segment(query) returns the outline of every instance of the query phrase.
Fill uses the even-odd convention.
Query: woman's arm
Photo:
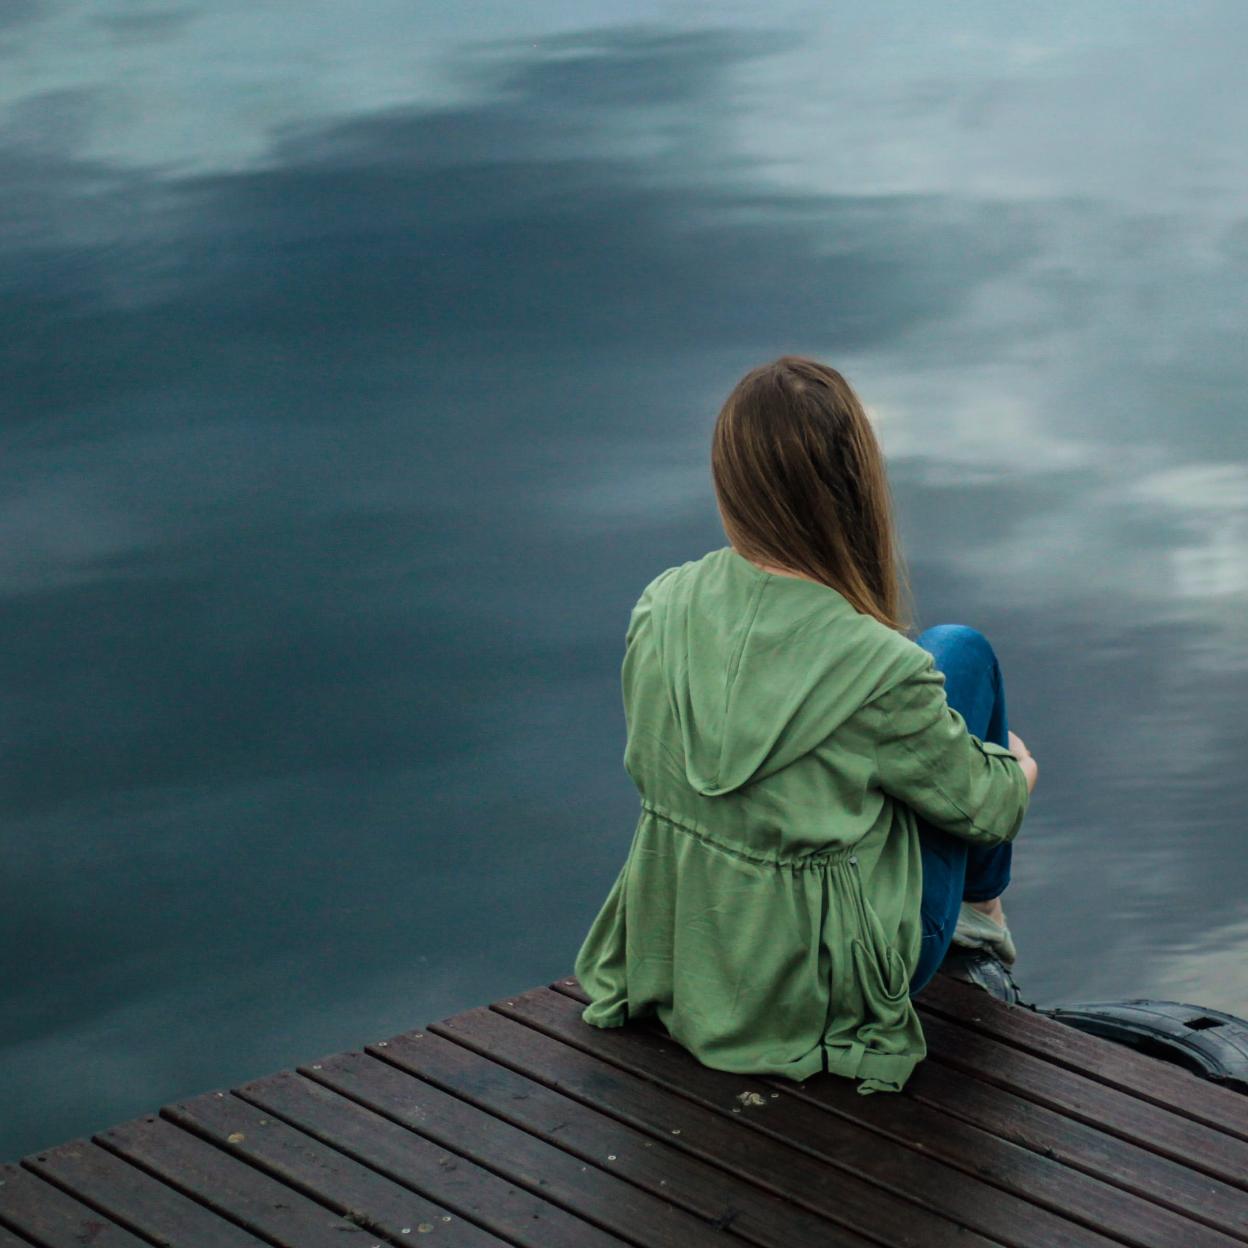
[[[865,727],[874,743],[878,787],[913,808],[929,824],[965,839],[988,846],[1015,839],[1029,804],[1033,778],[1020,756],[996,743],[986,742],[970,733],[961,714],[949,705],[944,691],[944,677],[933,662],[865,705],[858,714],[865,717]]]

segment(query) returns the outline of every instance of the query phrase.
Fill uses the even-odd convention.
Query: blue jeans
[[[950,946],[962,900],[981,901],[998,897],[1009,883],[1013,842],[990,847],[977,845],[939,829],[918,818],[922,873],[921,929],[922,939],[919,961],[911,981],[910,996],[917,994],[934,976]],[[1009,747],[1003,679],[995,652],[984,634],[966,625],[942,624],[926,629],[914,640],[934,656],[936,667],[944,673],[947,704],[961,714],[969,731],[982,740]]]

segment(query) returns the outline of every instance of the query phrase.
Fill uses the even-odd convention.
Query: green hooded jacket
[[[920,951],[921,862],[915,813],[950,833],[987,846],[1015,838],[1030,799],[1024,771],[1012,751],[975,737],[945,698],[944,679],[929,651],[855,607],[835,589],[800,578],[764,572],[728,546],[662,572],[647,585],[631,614],[621,673],[627,736],[624,764],[640,795],[640,814],[626,859],[578,952],[574,971],[590,999],[582,1018],[599,1028],[656,1015],[671,1035],[708,1067],[803,1080],[819,1070],[861,1079],[859,1092],[900,1091],[927,1046],[908,988]]]

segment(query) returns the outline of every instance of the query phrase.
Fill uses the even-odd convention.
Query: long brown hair
[[[910,589],[893,519],[894,509],[881,449],[862,404],[845,378],[833,368],[806,357],[787,355],[752,369],[738,382],[719,411],[712,438],[711,469],[721,517],[731,544],[745,558],[803,574],[840,592],[857,609],[904,633],[914,619]]]

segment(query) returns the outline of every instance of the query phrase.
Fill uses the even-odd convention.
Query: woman
[[[819,1070],[860,1078],[859,1092],[899,1091],[927,1049],[912,998],[939,967],[962,915],[969,943],[987,943],[1014,957],[999,900],[1038,769],[1021,740],[1007,729],[1001,673],[987,638],[967,626],[939,626],[911,641],[903,632],[901,573],[882,455],[863,406],[838,371],[804,357],[785,356],[742,377],[719,413],[712,439],[712,480],[729,545],[661,573],[646,586],[631,614],[621,674],[628,737],[623,761],[640,794],[641,810],[628,855],[576,958],[575,971],[590,1000],[582,1017],[601,1028],[652,1015],[705,1065],[802,1079]]]

